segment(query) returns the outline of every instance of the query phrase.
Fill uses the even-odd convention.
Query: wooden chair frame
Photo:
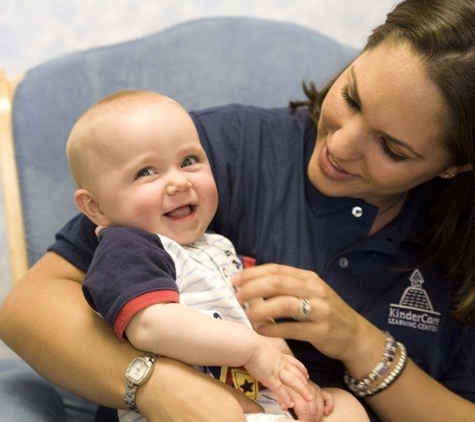
[[[22,75],[9,79],[4,71],[0,69],[0,169],[2,182],[3,196],[3,202],[11,271],[12,283],[16,282],[28,270],[28,262],[22,206],[16,160],[15,151],[14,139],[12,127],[12,106],[16,88],[24,76]]]

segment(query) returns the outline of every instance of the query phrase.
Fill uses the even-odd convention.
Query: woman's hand
[[[137,391],[137,407],[148,422],[178,422],[182,421],[241,422],[245,421],[244,413],[256,413],[263,412],[262,407],[250,400],[241,392],[183,363],[162,356],[155,362],[156,366],[150,379]]]
[[[282,265],[268,264],[245,269],[233,278],[233,283],[237,288],[237,297],[241,304],[247,304],[245,311],[258,332],[265,336],[286,338],[310,342],[318,350],[329,357],[340,360],[349,367],[368,351],[376,349],[376,355],[369,357],[370,361],[366,367],[370,369],[380,356],[381,348],[384,343],[384,335],[343,301],[319,276],[312,272]],[[277,324],[273,320],[280,318],[299,318],[301,297],[307,299],[311,309],[303,321],[282,322]],[[362,339],[371,343],[364,345]],[[264,297],[267,300],[257,300]]]

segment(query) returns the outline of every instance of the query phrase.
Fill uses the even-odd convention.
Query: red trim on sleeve
[[[140,311],[152,305],[162,303],[179,303],[179,292],[172,290],[163,290],[161,291],[155,291],[146,293],[131,300],[122,307],[114,321],[114,330],[120,339],[126,340],[124,333],[126,327],[132,318]]]
[[[244,268],[247,268],[255,266],[256,259],[251,257],[243,256],[243,262]]]

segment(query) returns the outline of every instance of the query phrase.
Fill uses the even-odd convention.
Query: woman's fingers
[[[269,264],[250,268],[245,270],[232,280],[237,289],[237,297],[241,304],[246,304],[246,312],[254,327],[260,334],[271,337],[279,337],[310,342],[316,348],[325,355],[337,359],[346,359],[351,353],[357,340],[355,336],[359,327],[363,325],[361,316],[356,312],[329,286],[316,274],[312,272],[282,265]]]
[[[308,271],[286,266],[274,264],[267,264],[246,269],[237,275],[233,277],[232,281],[237,290],[236,296],[241,303],[244,303],[255,297],[261,297],[270,298],[275,296],[284,295],[294,296],[297,294],[302,297],[307,297],[313,295],[317,295],[319,291],[323,292],[321,285],[322,281],[315,273]]]
[[[279,296],[264,300],[256,301],[254,300],[248,301],[245,309],[247,315],[255,327],[262,325],[262,323],[270,323],[281,318],[289,318],[298,321],[301,316],[301,298],[296,296],[286,296]],[[305,321],[315,320],[318,315],[316,310],[325,305],[320,301],[313,298],[306,299],[311,310],[306,314]]]
[[[264,324],[257,327],[257,332],[262,335],[268,337],[273,337],[290,339],[304,341],[308,342],[312,339],[326,338],[326,329],[322,326],[317,325],[313,323],[285,322],[279,322],[281,323]]]
[[[244,285],[263,278],[274,280],[274,287],[278,288],[280,287],[285,290],[287,287],[287,283],[280,283],[279,279],[288,277],[295,278],[305,278],[304,273],[311,273],[307,271],[288,266],[276,264],[265,264],[245,269],[233,277],[232,283],[237,287],[241,287]]]

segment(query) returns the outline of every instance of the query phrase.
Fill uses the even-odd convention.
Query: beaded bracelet
[[[389,387],[401,373],[407,361],[407,355],[406,350],[403,344],[395,341],[393,337],[389,333],[385,332],[387,336],[385,344],[385,348],[381,360],[373,369],[369,375],[360,380],[351,377],[347,371],[345,371],[344,378],[345,383],[352,392],[359,397],[366,397],[377,393]],[[394,369],[383,379],[383,377],[392,366],[398,347],[400,351],[400,355],[397,363]],[[378,383],[376,388],[370,387],[382,378],[382,382]]]
[[[398,342],[398,346],[400,351],[400,357],[396,366],[384,380],[378,385],[373,389],[367,391],[363,397],[369,396],[373,396],[389,387],[401,374],[407,362],[407,352],[405,346],[401,343]]]
[[[360,380],[357,380],[345,372],[344,381],[352,391],[359,391],[367,388],[376,381],[384,376],[392,365],[396,353],[397,343],[393,337],[387,332],[383,332],[386,334],[385,347],[381,358],[381,362],[378,363],[368,375]]]

